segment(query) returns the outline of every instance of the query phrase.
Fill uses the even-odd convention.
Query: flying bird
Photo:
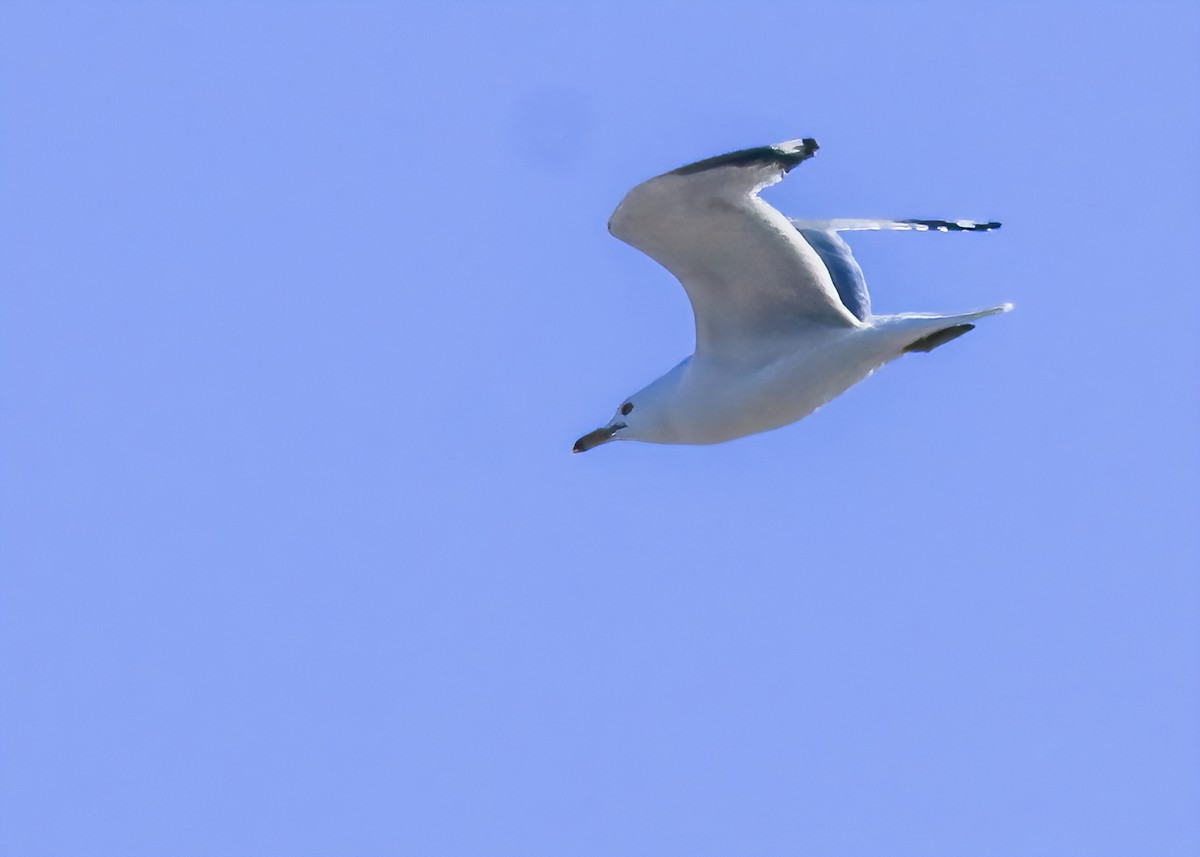
[[[977,319],[1010,310],[1011,303],[955,315],[919,313],[873,315],[864,276],[840,232],[853,230],[988,231],[1001,227],[999,222],[865,219],[791,220],[757,196],[819,150],[815,140],[808,138],[711,157],[645,181],[628,192],[609,220],[610,233],[656,260],[682,282],[695,316],[695,352],[668,372],[621,402],[610,422],[576,440],[574,452],[582,452],[616,439],[668,444],[712,444],[785,426],[806,416],[885,364],[909,352],[928,352],[972,330]]]

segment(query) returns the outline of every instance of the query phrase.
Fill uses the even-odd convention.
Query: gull
[[[818,151],[816,140],[807,138],[724,154],[688,165],[638,184],[622,199],[608,222],[609,232],[657,261],[680,281],[692,305],[695,321],[695,352],[659,378],[621,402],[610,422],[576,440],[573,452],[582,452],[616,439],[666,444],[713,444],[785,426],[808,415],[885,364],[909,352],[928,352],[972,330],[977,319],[1011,310],[1011,303],[954,315],[919,313],[873,315],[863,273],[839,232],[856,230],[989,231],[1001,227],[999,222],[866,219],[799,220],[786,217],[757,195]]]

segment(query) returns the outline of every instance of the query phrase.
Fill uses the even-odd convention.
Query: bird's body
[[[839,231],[863,228],[981,230],[1000,226],[962,221],[791,221],[756,195],[816,151],[816,141],[802,140],[712,158],[646,181],[629,192],[610,219],[610,232],[653,257],[679,278],[691,300],[696,319],[696,353],[624,402],[611,422],[576,442],[577,453],[614,438],[681,444],[712,444],[784,426],[807,415],[905,351],[927,351],[971,329],[973,320],[1009,309],[1008,305],[951,316],[923,314],[872,315],[864,279]]]

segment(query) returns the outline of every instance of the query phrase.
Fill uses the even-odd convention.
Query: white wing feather
[[[802,140],[718,156],[653,178],[633,188],[616,208],[609,222],[610,233],[658,261],[680,280],[692,303],[696,324],[696,355],[735,356],[750,341],[808,325],[854,327],[860,324],[841,302],[824,263],[787,218],[757,196],[761,189],[779,181],[787,171],[816,152],[816,141]]]

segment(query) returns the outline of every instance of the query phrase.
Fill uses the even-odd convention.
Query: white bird
[[[811,221],[789,219],[757,196],[818,150],[816,140],[806,138],[722,155],[686,166],[636,185],[619,204],[608,222],[611,234],[652,257],[680,280],[691,302],[695,318],[695,353],[622,403],[610,422],[575,441],[574,452],[582,452],[614,439],[673,444],[711,444],[777,428],[803,418],[891,360],[911,351],[929,352],[973,329],[974,320],[1011,309],[1011,304],[955,315],[920,314],[872,315],[864,277],[839,231],[867,229],[986,231],[1000,227],[998,222],[854,219]]]

